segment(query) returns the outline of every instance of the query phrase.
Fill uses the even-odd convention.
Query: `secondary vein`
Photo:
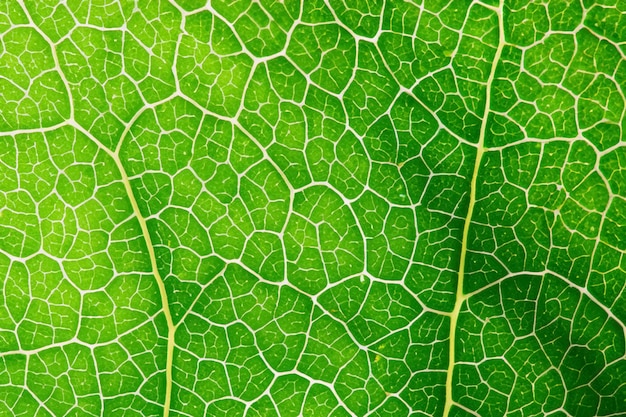
[[[116,164],[121,175],[124,186],[133,210],[134,214],[140,225],[143,237],[146,244],[150,260],[152,272],[158,285],[162,306],[163,313],[165,317],[167,325],[167,336],[166,373],[166,385],[165,398],[163,406],[163,417],[168,417],[170,409],[172,388],[172,373],[176,326],[174,324],[170,310],[168,297],[164,282],[159,272],[156,257],[146,221],[140,211],[132,190],[128,176],[117,154],[110,153]]]
[[[486,86],[486,95],[485,104],[476,151],[476,157],[471,182],[468,209],[464,224],[457,282],[456,298],[454,308],[450,315],[449,361],[446,380],[446,397],[443,416],[448,417],[454,403],[452,394],[453,388],[453,374],[456,361],[455,350],[456,332],[461,309],[468,297],[464,292],[464,282],[466,266],[468,240],[470,227],[476,200],[476,188],[478,175],[483,155],[485,151],[484,142],[487,127],[487,123],[491,102],[491,91],[497,68],[505,41],[503,27],[503,0],[500,0],[499,7],[492,9],[497,13],[499,38]]]

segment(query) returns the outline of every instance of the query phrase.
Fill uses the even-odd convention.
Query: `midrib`
[[[460,312],[463,305],[467,299],[467,295],[463,292],[469,231],[476,200],[476,190],[478,174],[485,149],[484,144],[488,117],[491,104],[491,91],[497,67],[505,41],[503,27],[503,4],[504,0],[500,0],[498,7],[490,8],[496,12],[498,19],[498,42],[487,83],[485,104],[476,151],[476,157],[471,182],[468,209],[464,224],[457,283],[456,298],[454,308],[450,315],[449,361],[446,380],[446,396],[443,416],[448,417],[453,405],[453,374],[456,361],[455,353],[456,345],[456,334]]]

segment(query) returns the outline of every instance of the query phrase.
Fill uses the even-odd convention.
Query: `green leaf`
[[[280,417],[626,416],[626,97],[626,6],[619,0],[412,0],[148,0],[139,2],[6,0],[0,4],[0,416],[41,417],[201,417],[205,416]]]

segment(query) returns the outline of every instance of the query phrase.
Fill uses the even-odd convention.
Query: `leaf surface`
[[[626,8],[621,1],[535,0],[465,1],[325,0],[151,0],[139,2],[7,0],[0,7],[0,416],[43,417],[117,416],[215,417],[620,416],[626,415],[626,149],[624,144],[626,72]]]

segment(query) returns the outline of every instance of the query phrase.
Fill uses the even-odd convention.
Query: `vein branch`
[[[166,375],[166,383],[165,398],[163,406],[163,417],[169,417],[172,392],[172,386],[173,358],[175,342],[175,335],[176,327],[174,324],[170,310],[168,297],[163,278],[161,277],[159,272],[155,253],[146,221],[141,212],[134,196],[128,176],[117,154],[110,153],[116,164],[121,175],[123,183],[135,216],[139,223],[149,256],[151,265],[151,269],[157,283],[161,300],[162,310],[166,320],[167,328],[167,349],[165,369]]]
[[[468,297],[464,292],[464,283],[468,245],[469,231],[476,201],[476,192],[478,175],[485,149],[484,142],[487,129],[488,119],[491,103],[491,91],[497,68],[505,42],[503,27],[503,0],[500,0],[500,4],[494,10],[498,18],[498,27],[499,39],[487,82],[485,104],[476,151],[476,157],[470,185],[470,194],[467,213],[464,224],[457,282],[456,298],[454,307],[450,317],[449,361],[446,382],[446,398],[443,417],[448,417],[454,404],[453,395],[453,376],[456,359],[456,333],[460,312]]]

